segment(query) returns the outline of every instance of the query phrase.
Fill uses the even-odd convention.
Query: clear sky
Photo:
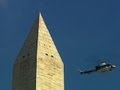
[[[0,90],[12,90],[12,72],[13,64],[28,33],[31,29],[32,25],[34,22],[39,12],[41,11],[48,27],[50,31],[62,58],[65,65],[65,90],[120,90],[120,67],[119,69],[120,61],[120,5],[120,0],[0,0]],[[93,67],[101,61],[95,59],[102,57],[109,58],[109,62],[115,64],[119,67],[112,72],[103,74],[97,73],[89,75],[80,75],[76,68],[79,68],[85,70],[95,68]]]

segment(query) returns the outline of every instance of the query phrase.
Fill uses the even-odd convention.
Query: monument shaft
[[[31,32],[29,33],[27,38],[18,56],[14,65],[13,76],[13,90],[64,90],[64,65],[60,56],[53,41],[44,21],[41,15],[39,15],[38,19],[37,19],[32,28]]]

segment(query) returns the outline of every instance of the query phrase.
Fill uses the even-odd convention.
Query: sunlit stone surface
[[[60,56],[57,50],[49,32],[41,15],[41,13],[35,22],[30,33],[29,33],[27,38],[18,56],[14,65],[13,78],[13,90],[64,90],[64,65]]]

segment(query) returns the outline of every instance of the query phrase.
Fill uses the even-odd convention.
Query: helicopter
[[[89,74],[95,72],[102,72],[100,73],[108,72],[112,71],[115,67],[116,69],[116,65],[115,65],[108,63],[103,62],[103,63],[98,64],[100,65],[95,66],[95,69],[83,71],[79,69],[78,72],[79,70],[80,74]]]

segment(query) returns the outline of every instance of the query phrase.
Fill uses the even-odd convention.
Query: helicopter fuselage
[[[108,72],[112,71],[113,68],[111,64],[105,64],[107,65],[100,66],[96,66],[96,71],[101,72]]]

